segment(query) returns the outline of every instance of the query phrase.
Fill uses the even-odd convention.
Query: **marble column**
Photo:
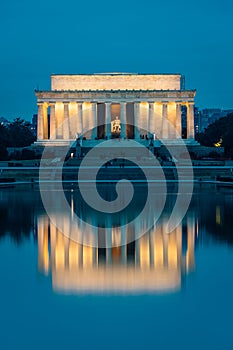
[[[155,132],[155,122],[154,107],[154,103],[149,103],[149,118],[148,127],[149,135],[147,136],[152,137]]]
[[[77,121],[78,115],[77,117],[78,110],[77,103],[73,101],[72,100],[69,104],[69,123],[70,139],[75,140],[77,136]]]
[[[156,102],[154,105],[154,109],[155,127],[155,132],[156,136],[160,141],[162,138],[162,120],[163,106],[160,102]]]
[[[139,106],[140,114],[140,127],[142,135],[144,135],[144,137],[148,136],[149,124],[149,103],[146,101],[142,101]]]
[[[44,135],[44,139],[47,140],[48,138],[48,105],[49,104],[45,103],[43,105],[43,123]]]
[[[167,114],[168,124],[168,139],[173,139],[173,141],[176,137],[176,103],[172,102],[168,104],[168,110]]]
[[[177,131],[176,136],[177,139],[182,138],[182,128],[181,111],[181,105],[180,103],[176,103],[176,133]]]
[[[39,141],[44,139],[44,132],[43,115],[43,103],[38,103],[38,109],[37,126],[37,140]]]
[[[134,138],[137,140],[141,139],[140,138],[140,133],[139,122],[140,124],[139,115],[139,103],[135,102],[134,105]]]
[[[44,140],[48,139],[48,114],[47,110],[48,108],[48,104],[44,102],[45,103],[38,103],[38,110],[37,129],[37,139],[40,140]]]
[[[97,136],[97,105],[96,103],[92,103],[92,126],[93,126],[92,130],[91,139],[94,140]]]
[[[187,108],[187,139],[194,139],[194,107],[194,103],[188,103]]]
[[[82,103],[77,103],[77,136],[79,137],[81,136],[83,132],[83,128],[82,113]]]
[[[55,108],[55,104],[56,103],[52,102],[50,104],[50,140],[55,140],[56,138],[56,125]]]
[[[63,139],[68,140],[70,139],[69,126],[69,103],[64,102],[63,104],[64,106],[64,114],[63,131]]]
[[[162,117],[162,139],[168,139],[168,117],[167,119],[168,114],[168,112],[167,114],[168,107],[166,103],[163,104]]]
[[[127,123],[126,116],[126,103],[124,102],[120,104],[120,115],[121,131],[121,138],[126,138],[127,134],[126,127]]]
[[[105,137],[106,135],[107,139],[110,139],[111,137],[111,103],[105,103]]]

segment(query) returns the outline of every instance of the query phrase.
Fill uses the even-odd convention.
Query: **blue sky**
[[[207,0],[185,1],[134,1],[120,0],[116,2],[107,1],[43,0],[36,2],[29,0],[2,0],[0,7],[0,25],[1,29],[0,54],[0,116],[11,118],[19,116],[29,119],[37,110],[34,88],[50,89],[50,73],[86,73],[116,71],[148,73],[183,73],[186,77],[186,88],[197,88],[196,105],[201,108],[208,107],[233,108],[233,4],[232,0],[212,1]]]

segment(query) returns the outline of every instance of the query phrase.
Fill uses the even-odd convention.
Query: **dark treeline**
[[[224,147],[225,153],[226,156],[233,157],[233,112],[225,117],[221,118],[217,120],[213,123],[208,126],[203,133],[199,133],[196,137],[197,141],[200,142],[201,145],[205,146],[209,146],[213,147],[216,143]]]
[[[23,147],[30,146],[36,139],[31,129],[31,125],[30,122],[24,120],[19,118],[17,118],[7,126],[0,124],[0,159],[8,158],[7,157],[8,153],[7,152],[7,147]]]

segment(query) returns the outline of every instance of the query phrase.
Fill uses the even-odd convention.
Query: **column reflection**
[[[165,232],[167,217],[162,218],[156,228],[152,229],[146,234],[137,240],[125,245],[127,235],[133,236],[135,232],[134,224],[129,225],[127,232],[120,227],[101,228],[97,227],[90,232],[90,242],[95,242],[97,247],[92,247],[78,243],[67,237],[72,237],[72,227],[69,223],[69,218],[59,215],[59,220],[63,220],[63,225],[66,236],[56,228],[46,215],[39,216],[37,220],[38,244],[38,267],[40,271],[46,274],[51,271],[53,290],[63,293],[116,293],[133,294],[142,293],[171,292],[181,289],[182,281],[184,276],[194,270],[195,266],[194,250],[197,233],[194,214],[189,213],[188,217],[170,235]],[[97,246],[100,241],[107,240],[112,243],[112,247],[106,249]],[[115,246],[122,242],[123,246]],[[86,227],[80,227],[81,232]],[[99,218],[95,218],[97,225]]]

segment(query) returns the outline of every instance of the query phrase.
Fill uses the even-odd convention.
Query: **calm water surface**
[[[49,219],[44,210],[38,188],[22,187],[0,189],[0,349],[7,349],[172,349],[233,349],[233,188],[218,188],[210,185],[195,188],[191,204],[186,216],[176,230],[169,235],[165,234],[165,225],[176,196],[176,189],[170,187],[165,209],[159,220],[158,224],[139,240],[134,241],[135,225],[129,225],[127,234],[131,242],[126,246],[109,249],[88,247],[65,237],[72,235],[72,228],[68,217],[61,211],[54,207],[54,217],[62,222],[66,236],[61,233]],[[125,218],[123,213],[108,218],[108,229],[103,215],[93,211],[84,204],[77,189],[67,186],[65,193],[73,212],[77,213],[87,223],[95,223],[97,228],[88,234],[99,242],[107,237],[107,232],[111,232],[112,242],[120,242],[122,235],[119,225]],[[145,190],[139,186],[139,194],[126,216],[130,221],[141,209],[141,200]],[[101,189],[103,196],[112,192],[108,186]],[[85,233],[85,224],[77,229]]]

